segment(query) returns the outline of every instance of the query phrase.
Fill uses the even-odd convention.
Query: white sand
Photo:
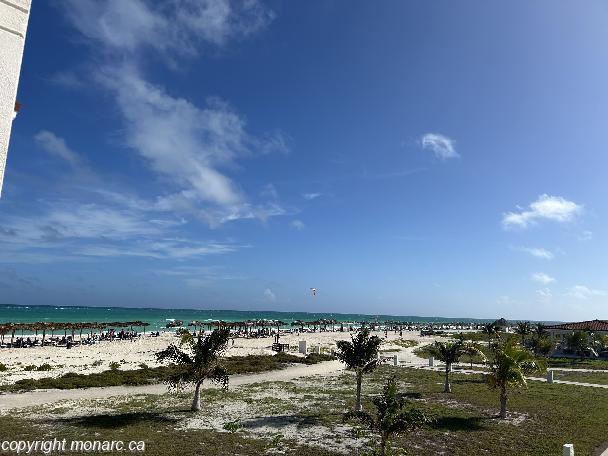
[[[122,369],[137,369],[142,362],[151,367],[158,366],[154,354],[165,348],[171,343],[177,343],[178,339],[172,332],[165,332],[159,337],[142,336],[132,341],[103,341],[93,345],[84,345],[71,348],[49,346],[28,348],[0,349],[0,362],[8,366],[8,371],[0,372],[0,385],[13,383],[18,380],[28,378],[56,377],[71,372],[88,374],[107,370],[112,362],[120,363]],[[336,347],[336,340],[350,340],[350,332],[320,332],[318,333],[286,334],[281,336],[280,342],[292,345],[292,353],[297,353],[298,343],[301,339],[307,341],[309,351],[317,345],[328,351]],[[274,337],[248,339],[236,338],[233,345],[229,344],[227,356],[235,356],[252,354],[263,355],[275,354],[271,349]],[[399,354],[401,360],[410,363],[420,363],[424,362],[412,354],[412,349],[404,349],[394,345],[385,344],[382,348],[389,349],[400,348],[400,352],[391,352],[386,355]],[[435,337],[421,337],[417,331],[403,331],[403,339],[417,340],[420,345],[432,342]],[[46,362],[54,368],[49,371],[25,371],[24,367],[30,365],[40,366]],[[389,331],[388,340],[398,339],[399,335]],[[278,374],[273,372],[268,374],[269,381]],[[384,339],[384,332],[374,333]],[[97,361],[102,363],[96,366],[92,365]]]

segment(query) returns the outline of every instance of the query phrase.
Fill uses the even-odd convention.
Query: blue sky
[[[497,1],[275,2],[214,0],[158,2],[73,0],[35,3],[31,13],[18,98],[24,106],[13,127],[5,184],[0,204],[0,302],[23,304],[68,304],[294,310],[557,320],[607,318],[608,270],[605,121],[608,116],[608,7],[605,2]]]

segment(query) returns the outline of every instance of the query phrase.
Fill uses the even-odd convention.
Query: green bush
[[[7,366],[5,364],[1,363],[0,364],[0,372],[3,372],[8,370]]]
[[[115,371],[119,369],[120,365],[118,362],[111,362],[109,365],[110,369],[113,371]]]
[[[233,422],[228,422],[223,424],[223,429],[229,432],[234,433],[238,431],[238,430],[242,428],[242,424],[240,422],[236,421],[231,421]]]

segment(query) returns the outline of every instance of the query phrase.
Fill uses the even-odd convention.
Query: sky
[[[608,319],[608,243],[605,235],[608,224],[606,120],[608,116],[608,5],[602,1],[385,1],[263,2],[259,0],[172,0],[168,2],[67,0],[33,3],[18,94],[22,109],[14,123],[0,208],[0,302],[27,305],[96,305],[330,312],[429,316],[561,320]]]

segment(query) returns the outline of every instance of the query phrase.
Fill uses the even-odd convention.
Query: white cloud
[[[459,158],[460,156],[455,149],[453,140],[443,135],[434,133],[427,133],[422,137],[421,142],[423,149],[432,151],[436,157],[443,160],[453,158]]]
[[[85,258],[130,256],[163,259],[187,259],[231,253],[246,247],[231,241],[223,241],[190,239],[181,235],[180,231],[183,221],[171,218],[163,218],[153,210],[142,210],[129,206],[110,206],[102,204],[67,202],[59,201],[50,203],[33,217],[13,216],[5,217],[0,224],[0,243],[3,253],[1,261],[28,262],[37,257],[42,261],[62,260],[77,261]]]
[[[133,68],[126,67],[105,75],[103,83],[113,91],[126,123],[126,139],[129,145],[142,156],[153,170],[167,177],[186,189],[193,190],[201,200],[220,205],[234,205],[244,202],[244,197],[239,188],[225,175],[218,171],[217,166],[231,165],[235,158],[248,153],[247,136],[244,129],[244,121],[225,104],[218,101],[211,102],[207,107],[199,108],[184,99],[171,97],[161,88],[145,82]]]
[[[246,156],[288,151],[288,138],[279,130],[257,137],[246,132],[246,120],[224,101],[210,97],[204,105],[196,104],[180,96],[172,95],[162,86],[149,82],[140,71],[151,50],[175,68],[179,57],[196,55],[203,46],[223,47],[231,40],[246,37],[268,25],[275,14],[257,0],[174,0],[167,2],[121,1],[68,0],[63,4],[66,16],[78,31],[88,39],[103,63],[95,68],[94,80],[111,93],[123,118],[125,143],[142,157],[147,166],[173,188],[158,198],[155,209],[189,214],[213,227],[233,220],[255,218],[263,220],[286,212],[275,200],[265,204],[253,204],[241,187],[229,176],[228,171],[238,168],[237,160]]]
[[[577,204],[562,197],[554,196],[550,196],[546,194],[541,194],[538,199],[529,205],[529,209],[525,210],[523,209],[517,212],[509,212],[503,215],[502,223],[504,228],[526,228],[540,220],[549,220],[559,222],[567,222],[572,220],[583,212],[583,206]]]
[[[556,281],[556,279],[543,272],[535,272],[537,273],[533,273],[531,277],[533,281],[535,281],[542,284],[547,284],[552,283]]]
[[[269,288],[266,288],[264,291],[264,297],[266,301],[271,302],[275,302],[276,300],[276,296],[274,292]]]
[[[307,200],[313,200],[322,196],[322,194],[317,192],[313,192],[311,193],[306,193],[302,194],[302,197]]]
[[[525,252],[537,258],[551,260],[555,257],[554,256],[553,252],[543,248],[529,247],[519,247],[518,250]]]
[[[568,290],[567,293],[570,296],[578,299],[585,300],[595,296],[604,296],[607,294],[604,290],[592,289],[586,286],[582,285],[575,285]]]
[[[118,71],[112,70],[101,79],[104,85],[114,92],[119,107],[124,117],[126,128],[125,132],[127,144],[140,154],[151,168],[180,188],[179,192],[159,198],[159,207],[176,210],[186,210],[212,226],[239,219],[256,218],[265,219],[285,212],[275,201],[262,206],[253,206],[238,185],[220,169],[235,167],[237,158],[253,155],[262,141],[249,135],[245,129],[245,121],[225,103],[216,99],[209,100],[207,106],[200,108],[184,99],[170,96],[161,88],[145,82],[131,66]],[[266,193],[274,189],[268,186]]]
[[[174,55],[196,55],[198,45],[205,44],[223,47],[229,40],[246,37],[267,26],[276,15],[257,0],[232,1],[228,0],[176,0],[168,2],[144,2],[140,0],[108,0],[104,1],[86,0],[70,0],[63,3],[66,16],[80,33],[116,53],[133,53],[143,48],[151,48],[162,53],[167,59],[172,59]]]
[[[290,225],[291,227],[299,231],[305,229],[305,224],[300,220],[296,220],[298,219],[294,220],[290,223]]]
[[[37,143],[46,151],[55,156],[60,158],[69,164],[72,168],[80,170],[84,168],[84,164],[80,156],[66,145],[65,141],[52,132],[46,130],[42,130],[33,137]]]

